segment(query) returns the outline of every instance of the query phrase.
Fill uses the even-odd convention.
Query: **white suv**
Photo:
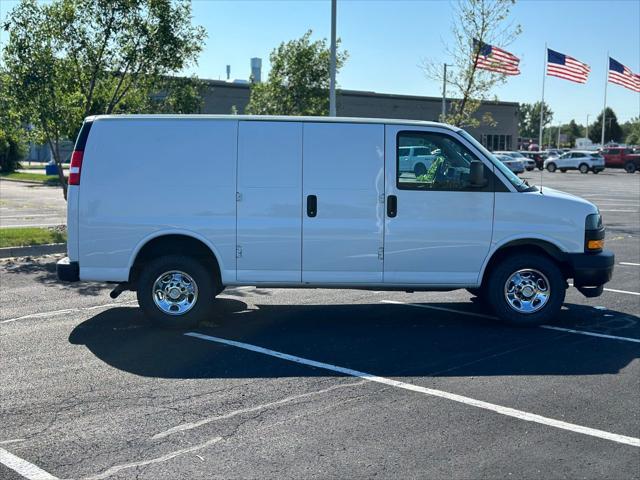
[[[582,173],[585,174],[591,171],[596,174],[605,169],[605,160],[600,154],[588,151],[574,151],[576,150],[565,153],[559,157],[549,158],[544,161],[544,168],[553,173],[558,169],[563,173],[569,170],[578,170]]]
[[[413,172],[416,177],[426,174],[436,156],[431,153],[428,147],[422,146],[398,146],[399,168],[400,172]]]

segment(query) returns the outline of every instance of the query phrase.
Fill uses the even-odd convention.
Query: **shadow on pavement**
[[[210,322],[194,330],[205,334],[247,343],[314,360],[385,376],[440,376],[571,375],[615,374],[640,355],[640,344],[591,337],[538,328],[522,329],[507,327],[491,320],[402,305],[377,304],[311,305],[259,305],[248,308],[243,301],[225,298],[217,300]],[[181,332],[156,329],[144,319],[139,309],[120,307],[101,312],[76,327],[69,336],[70,343],[84,345],[101,360],[114,367],[141,376],[171,378],[245,378],[337,375],[331,372],[291,363],[241,349],[184,336]],[[638,317],[612,311],[601,312],[591,307],[569,304],[556,325],[615,334],[639,337]],[[478,311],[477,306],[469,303],[432,303],[424,305],[461,310]]]
[[[56,266],[57,259],[44,261],[35,260],[29,259],[15,261],[10,259],[4,263],[2,270],[8,274],[24,274],[31,275],[34,280],[44,285],[66,290],[70,289],[81,295],[87,295],[96,296],[113,289],[113,285],[108,285],[104,283],[76,282],[62,282],[57,279]]]

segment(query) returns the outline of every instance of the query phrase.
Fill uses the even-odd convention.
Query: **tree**
[[[494,87],[505,83],[506,75],[477,68],[477,61],[483,44],[498,45],[505,48],[521,33],[521,27],[508,21],[511,9],[516,0],[459,0],[451,15],[454,19],[453,30],[454,41],[451,46],[445,44],[444,51],[454,60],[453,73],[447,77],[448,83],[453,86],[453,99],[451,109],[447,116],[441,120],[454,125],[476,127],[481,123],[494,124],[491,114],[485,114],[482,119],[477,119],[474,115],[480,106],[483,100],[487,100]],[[442,83],[442,64],[431,61],[424,64],[427,77]]]
[[[526,138],[538,138],[540,126],[540,116],[541,102],[536,102],[532,104],[519,104],[518,123],[519,136]],[[552,123],[553,117],[553,113],[549,107],[548,104],[544,103],[544,109],[543,128]]]
[[[616,115],[612,109],[607,107],[605,111],[606,115],[605,124],[605,143],[610,142],[621,142],[623,139],[623,134],[622,129],[618,123]],[[602,112],[593,124],[589,127],[589,137],[593,143],[601,143],[602,123]]]
[[[636,117],[625,123],[622,127],[623,127],[625,143],[629,145],[636,145],[640,144],[640,117]]]
[[[268,115],[327,115],[329,110],[330,52],[325,39],[311,42],[312,31],[310,29],[299,39],[281,43],[270,55],[271,68],[266,83],[252,83],[249,103],[245,109],[246,113]],[[336,54],[336,72],[342,67],[348,56],[348,52],[338,52]]]
[[[26,132],[22,127],[19,115],[13,98],[8,95],[8,77],[0,71],[0,172],[11,172],[19,167],[19,162],[25,157],[26,151]]]
[[[42,5],[33,0],[23,0],[10,14],[3,27],[10,34],[3,52],[2,71],[8,76],[9,92],[19,106],[22,118],[34,126],[34,137],[51,147],[66,199],[66,183],[61,166],[60,142],[66,138],[74,138],[85,116],[94,114],[144,111],[155,107],[159,110],[175,107],[176,95],[168,91],[164,96],[168,103],[149,100],[151,95],[171,85],[164,80],[169,74],[183,69],[196,61],[205,37],[204,29],[191,25],[191,3],[185,0],[56,0]]]

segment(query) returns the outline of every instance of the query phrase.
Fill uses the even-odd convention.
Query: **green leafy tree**
[[[532,104],[523,103],[519,105],[518,122],[519,136],[526,138],[537,138],[539,133],[540,123],[540,114],[541,102],[536,102]],[[548,104],[544,103],[544,111],[543,128],[551,124],[553,119],[553,113],[549,107]]]
[[[14,100],[8,93],[8,78],[4,73],[0,72],[0,171],[5,172],[11,172],[18,168],[21,160],[23,160],[26,154],[26,132],[22,127],[19,115]]]
[[[250,100],[245,110],[245,113],[265,115],[327,115],[329,111],[330,51],[325,40],[311,41],[312,30],[309,30],[299,39],[281,43],[270,55],[271,66],[267,81],[263,83],[252,83],[251,88]],[[343,66],[348,56],[347,52],[337,51],[336,56],[336,72]]]
[[[23,0],[9,14],[3,27],[8,33],[8,41],[2,53],[2,70],[8,77],[8,94],[16,100],[22,118],[34,126],[34,136],[40,141],[49,145],[57,164],[66,199],[66,184],[61,167],[60,143],[63,139],[75,137],[84,117],[93,114],[150,111],[183,110],[177,104],[186,99],[192,107],[190,90],[180,85],[182,94],[167,90],[161,101],[151,98],[153,94],[171,86],[165,77],[194,63],[202,48],[206,32],[191,23],[191,3],[185,0],[57,0],[41,4],[33,0]]]
[[[623,125],[625,143],[629,145],[640,145],[640,117],[635,117],[630,120]]]
[[[482,44],[498,45],[506,48],[521,32],[521,28],[508,20],[515,0],[458,0],[452,14],[454,21],[452,29],[454,40],[451,44],[445,45],[445,51],[454,63],[452,73],[447,77],[448,84],[454,87],[450,95],[457,99],[452,101],[451,108],[444,121],[461,127],[476,127],[482,123],[496,125],[490,113],[478,119],[476,113],[482,101],[490,99],[490,94],[494,88],[506,82],[507,76],[477,68],[477,62]],[[427,77],[442,83],[442,64],[430,61],[423,64]]]
[[[605,143],[610,142],[622,142],[623,138],[623,132],[621,127],[618,123],[616,115],[612,109],[607,107],[605,111],[606,115],[605,122]],[[589,137],[593,143],[600,143],[601,139],[602,125],[603,117],[601,113],[593,124],[589,127]]]

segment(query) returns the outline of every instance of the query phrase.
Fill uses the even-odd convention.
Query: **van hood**
[[[580,197],[575,195],[551,188],[547,187],[537,187],[540,189],[543,196],[560,200],[564,200],[584,205],[585,208],[590,209],[592,213],[596,213],[599,211],[597,206],[591,202]]]

